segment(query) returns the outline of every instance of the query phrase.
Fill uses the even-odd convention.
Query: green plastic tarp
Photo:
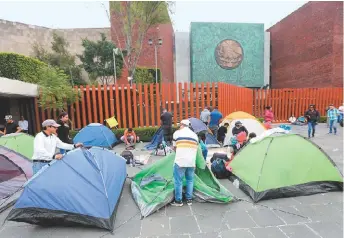
[[[34,137],[24,133],[13,133],[0,137],[0,145],[1,145],[10,149],[26,157],[32,161],[33,151]]]
[[[131,185],[131,189],[133,197],[139,208],[143,217],[147,217],[148,216],[157,210],[173,201],[174,197],[173,167],[174,163],[175,153],[172,153],[156,162],[149,167],[139,172],[133,179]],[[223,187],[208,168],[202,155],[201,149],[199,148],[197,153],[195,174],[194,179],[194,197],[197,201],[204,202],[224,203],[228,203],[234,200],[233,196],[227,189]],[[184,180],[184,186],[185,184],[185,178]]]

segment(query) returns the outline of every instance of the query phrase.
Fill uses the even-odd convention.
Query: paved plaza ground
[[[333,238],[343,237],[343,192],[334,192],[309,196],[262,201],[255,205],[250,202],[238,202],[224,205],[207,203],[195,203],[190,207],[186,205],[180,208],[168,206],[142,220],[138,209],[130,193],[130,181],[127,180],[118,209],[115,224],[116,229],[113,234],[103,230],[86,228],[69,228],[59,227],[45,228],[24,223],[6,222],[0,230],[0,238],[55,237],[68,237],[89,238],[93,237],[116,238],[138,237],[143,238],[213,238],[217,237],[254,238],[277,238],[281,237],[300,238],[310,238],[314,237]],[[326,124],[318,125],[316,137],[312,140],[326,151],[343,173],[343,145],[342,128],[337,136],[327,134]],[[229,180],[220,180],[222,184],[236,196],[251,201],[242,191],[235,188]],[[298,127],[292,127],[293,132],[306,136],[308,127]],[[128,175],[132,176],[139,171],[139,168],[128,167]],[[8,210],[0,214],[0,222],[3,222],[9,211]],[[140,144],[134,153],[138,155],[144,153],[139,149],[144,146]],[[117,145],[114,150],[120,152],[124,149],[123,145]],[[158,157],[151,157],[149,164],[160,158]]]

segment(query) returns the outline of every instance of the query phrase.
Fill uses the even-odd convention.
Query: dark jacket
[[[72,143],[69,137],[69,135],[70,127],[66,124],[60,120],[57,121],[57,123],[61,126],[59,127],[58,127],[57,131],[58,137],[62,142],[67,143]]]
[[[239,128],[234,127],[232,130],[233,137],[235,135],[237,135],[242,132],[243,132],[247,133],[245,134],[248,135],[248,133],[247,129],[243,126],[242,126]]]
[[[320,118],[320,114],[317,110],[311,111],[312,110],[307,110],[305,113],[304,117],[306,118],[308,122],[318,122]]]
[[[173,117],[171,113],[170,112],[166,112],[162,114],[161,117],[162,126],[165,127],[172,127],[172,119]]]

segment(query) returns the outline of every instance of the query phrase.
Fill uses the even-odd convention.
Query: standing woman
[[[271,124],[274,119],[274,115],[272,111],[272,107],[271,106],[267,106],[265,111],[264,114],[264,125],[266,128],[267,129],[271,129]]]
[[[64,112],[62,112],[59,116],[59,117],[56,123],[60,125],[57,130],[57,135],[60,140],[65,143],[69,143],[68,144],[72,143],[70,138],[69,135],[70,128],[68,124],[69,120],[68,113]],[[60,148],[60,153],[63,154],[68,151],[61,149]]]

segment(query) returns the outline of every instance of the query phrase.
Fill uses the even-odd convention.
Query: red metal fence
[[[65,110],[67,110],[75,128],[81,128],[92,122],[104,123],[104,120],[113,116],[118,120],[119,126],[123,128],[129,127],[160,126],[160,116],[163,108],[165,108],[173,114],[175,124],[184,118],[193,117],[198,117],[205,106],[218,107],[224,116],[232,112],[241,110],[252,114],[258,117],[263,117],[264,107],[268,105],[272,106],[277,122],[285,122],[292,115],[298,116],[303,114],[309,104],[315,104],[323,116],[325,112],[325,108],[328,104],[333,103],[338,107],[343,101],[343,88],[299,89],[257,89],[253,90],[223,83],[164,83],[162,84],[135,84],[131,85],[127,84],[104,86],[90,86],[75,88],[80,91],[81,98],[75,103],[69,106],[65,105]],[[40,123],[47,118],[56,118],[59,111],[55,109],[51,109],[43,110],[38,107],[36,99],[36,113],[37,128],[40,128]]]

